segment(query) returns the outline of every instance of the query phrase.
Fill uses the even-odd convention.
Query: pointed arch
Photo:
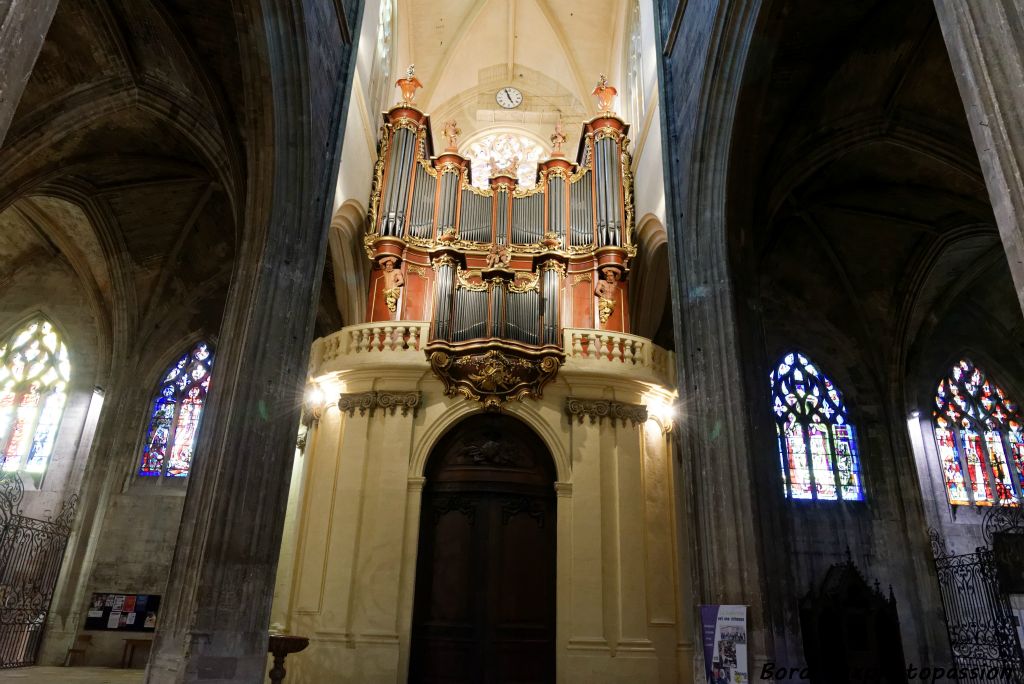
[[[155,477],[186,477],[191,469],[193,454],[212,377],[213,351],[207,342],[199,341],[170,366],[163,376],[151,404],[150,416],[137,475]]]
[[[779,455],[785,495],[789,499],[829,501],[859,501],[865,498],[855,431],[841,393],[824,372],[805,355],[796,351],[785,354],[770,373],[772,406],[776,419]]]
[[[933,415],[935,437],[948,500],[951,505],[1001,506],[1018,506],[1024,495],[1024,432],[1017,404],[1009,399],[1006,392],[987,373],[968,358],[964,357],[954,364],[937,385]]]
[[[40,474],[46,470],[67,400],[67,390],[71,374],[71,363],[63,335],[51,321],[41,314],[35,314],[3,339],[0,349],[0,459],[3,471],[21,471]]]

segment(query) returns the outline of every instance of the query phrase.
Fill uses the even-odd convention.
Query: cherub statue
[[[445,124],[443,128],[443,135],[447,141],[447,146],[446,151],[451,152],[458,152],[458,140],[461,135],[461,130],[458,126],[456,120],[450,119]]]
[[[554,133],[550,137],[552,144],[552,151],[551,153],[553,157],[560,157],[565,155],[562,148],[567,139],[564,133],[563,126],[561,118],[559,118],[556,124]]]
[[[511,255],[508,247],[499,245],[492,243],[487,256],[487,268],[498,269],[507,269],[510,263]]]
[[[607,322],[614,310],[618,293],[618,286],[619,274],[617,269],[605,267],[602,271],[604,279],[599,281],[595,287],[595,296],[598,297],[598,308],[599,318],[601,323],[607,323]]]

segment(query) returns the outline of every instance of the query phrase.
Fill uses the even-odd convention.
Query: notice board
[[[155,631],[160,601],[160,595],[108,593],[94,593],[91,598],[84,627],[87,630],[104,630],[134,632],[151,632]]]

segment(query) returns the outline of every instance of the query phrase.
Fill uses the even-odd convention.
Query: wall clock
[[[509,86],[501,89],[495,94],[497,104],[506,109],[514,109],[523,103],[523,94],[516,88]]]

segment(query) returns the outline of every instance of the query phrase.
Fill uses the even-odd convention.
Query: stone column
[[[165,684],[200,681],[210,684],[265,681],[267,674],[267,638],[277,564],[314,319],[319,280],[323,266],[331,200],[337,174],[354,49],[341,29],[358,25],[360,3],[326,3],[313,0],[250,0],[237,3],[246,111],[245,130],[249,172],[241,245],[227,300],[218,353],[218,371],[195,458],[164,604],[146,682]],[[335,14],[336,9],[347,12],[342,23]]]
[[[58,0],[0,0],[0,56],[0,145],[2,145],[44,41],[58,4]]]
[[[748,604],[750,673],[758,673],[764,661],[773,658],[774,643],[765,598],[764,576],[748,399],[745,391],[735,284],[729,265],[729,230],[725,200],[729,174],[729,152],[742,76],[760,0],[710,0],[701,3],[660,0],[659,65],[671,284],[680,396],[681,491],[688,514],[684,520],[695,547],[689,557],[697,603]],[[696,643],[700,644],[699,619],[695,611],[687,618]]]
[[[1019,301],[1024,309],[1024,158],[1024,8],[1018,0],[934,0],[935,8],[965,109]]]

